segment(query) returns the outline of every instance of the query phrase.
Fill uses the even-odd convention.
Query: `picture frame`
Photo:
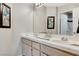
[[[54,29],[55,27],[55,16],[48,16],[47,19],[47,29]]]
[[[11,28],[11,8],[7,5],[4,3],[3,4],[2,2],[1,6],[0,10],[1,8],[1,12],[0,17],[1,15],[0,22],[0,28]]]

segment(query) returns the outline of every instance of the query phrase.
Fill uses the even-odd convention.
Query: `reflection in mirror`
[[[54,29],[55,27],[55,17],[53,16],[48,16],[47,19],[47,29]]]
[[[78,22],[77,33],[79,33],[79,19]]]
[[[43,3],[38,3],[40,4],[36,4],[34,7],[34,16],[33,25],[33,29],[34,33],[49,33],[53,34],[66,35],[71,35],[79,33],[79,26],[78,22],[79,16],[79,8],[78,4],[73,4],[75,3],[69,4],[71,3],[67,4],[69,3],[66,4],[62,3],[64,4],[60,3],[61,4],[55,3],[45,3],[47,4]],[[47,29],[47,20],[48,16],[54,16],[55,17],[55,21],[53,24],[52,21],[48,23],[51,23],[48,27]],[[55,29],[48,29],[49,27],[51,28],[55,27],[53,28]],[[54,26],[53,25],[54,23]]]
[[[67,11],[69,12],[65,12],[61,14],[61,34],[66,35],[72,35],[73,33],[73,22],[72,15],[72,11]]]

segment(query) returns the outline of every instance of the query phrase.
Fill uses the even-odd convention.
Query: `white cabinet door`
[[[32,48],[34,48],[40,50],[40,44],[36,42],[32,42]]]
[[[31,56],[31,46],[29,46],[23,43],[22,46],[22,54],[25,56]]]
[[[35,49],[32,49],[32,55],[35,56],[40,56],[40,51]]]
[[[40,44],[36,42],[33,41],[32,44],[32,55],[35,56],[40,56]]]

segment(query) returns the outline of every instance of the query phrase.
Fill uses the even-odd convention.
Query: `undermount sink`
[[[37,36],[37,38],[39,38],[45,40],[50,40],[50,38],[46,38]]]

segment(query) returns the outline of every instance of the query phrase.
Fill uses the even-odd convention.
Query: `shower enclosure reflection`
[[[69,12],[65,12],[61,14],[61,23],[60,28],[61,26],[60,30],[61,34],[66,35],[72,35],[73,33],[73,20],[72,13],[73,15],[72,11],[67,11]]]

